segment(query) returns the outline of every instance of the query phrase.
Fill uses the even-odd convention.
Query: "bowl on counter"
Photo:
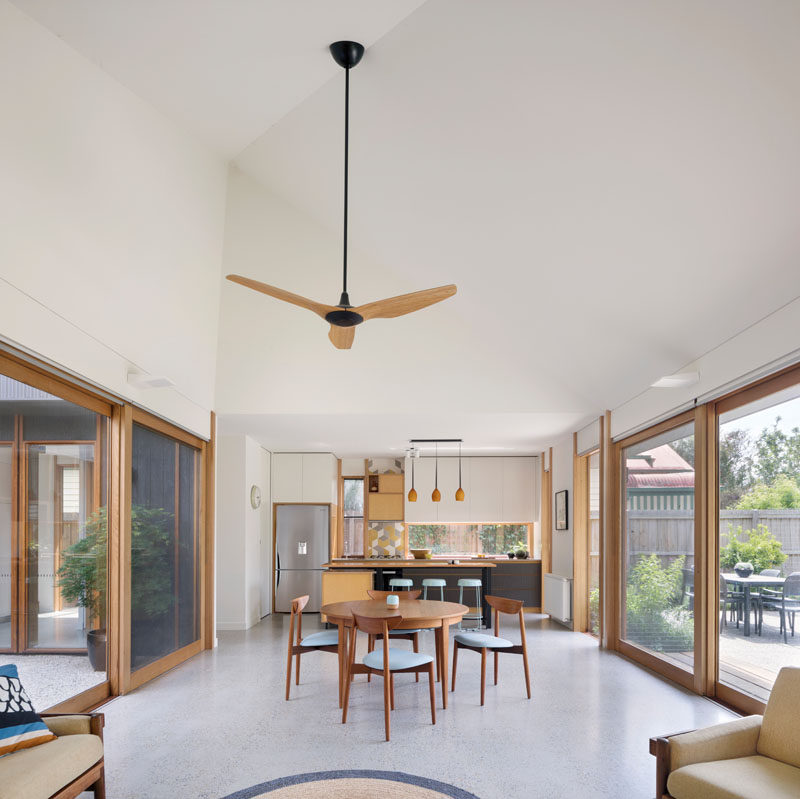
[[[428,547],[423,549],[411,549],[409,550],[415,559],[429,559],[430,557],[431,551]]]

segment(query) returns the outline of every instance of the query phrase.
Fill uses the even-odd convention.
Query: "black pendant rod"
[[[349,77],[350,69],[348,66],[345,70],[345,125],[344,148],[344,207],[343,260],[343,293],[342,298],[349,306],[349,299],[347,296],[347,258],[348,236],[348,200],[349,178]]]

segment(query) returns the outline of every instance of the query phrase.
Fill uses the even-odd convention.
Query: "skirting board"
[[[244,631],[251,628],[256,623],[234,622],[221,622],[217,621],[216,626],[216,631]]]

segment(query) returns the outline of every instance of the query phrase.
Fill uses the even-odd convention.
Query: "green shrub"
[[[684,556],[677,558],[665,569],[656,553],[640,559],[629,573],[626,598],[627,614],[627,638],[632,642],[656,651],[671,652],[693,650],[694,632],[693,614],[689,609],[681,606],[683,579]]]
[[[738,509],[795,509],[800,508],[800,486],[796,480],[786,474],[782,474],[777,476],[772,484],[758,483],[739,500],[734,507]]]
[[[734,531],[732,525],[728,524],[728,543],[720,549],[720,567],[730,570],[739,562],[748,562],[752,564],[756,573],[768,568],[779,566],[786,560],[787,556],[782,550],[782,545],[764,524],[757,525],[756,529],[744,530],[740,524]],[[748,539],[743,541],[740,537],[747,534]]]
[[[589,628],[594,635],[599,635],[600,631],[600,619],[599,604],[600,596],[599,587],[595,587],[590,591],[589,600]]]

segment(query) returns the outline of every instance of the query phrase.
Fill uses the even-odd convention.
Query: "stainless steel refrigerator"
[[[321,582],[322,564],[329,560],[329,507],[325,505],[278,505],[276,515],[276,594],[275,611],[280,612],[291,612],[291,599],[307,594],[310,598],[304,612],[319,612],[321,605],[322,586]]]

